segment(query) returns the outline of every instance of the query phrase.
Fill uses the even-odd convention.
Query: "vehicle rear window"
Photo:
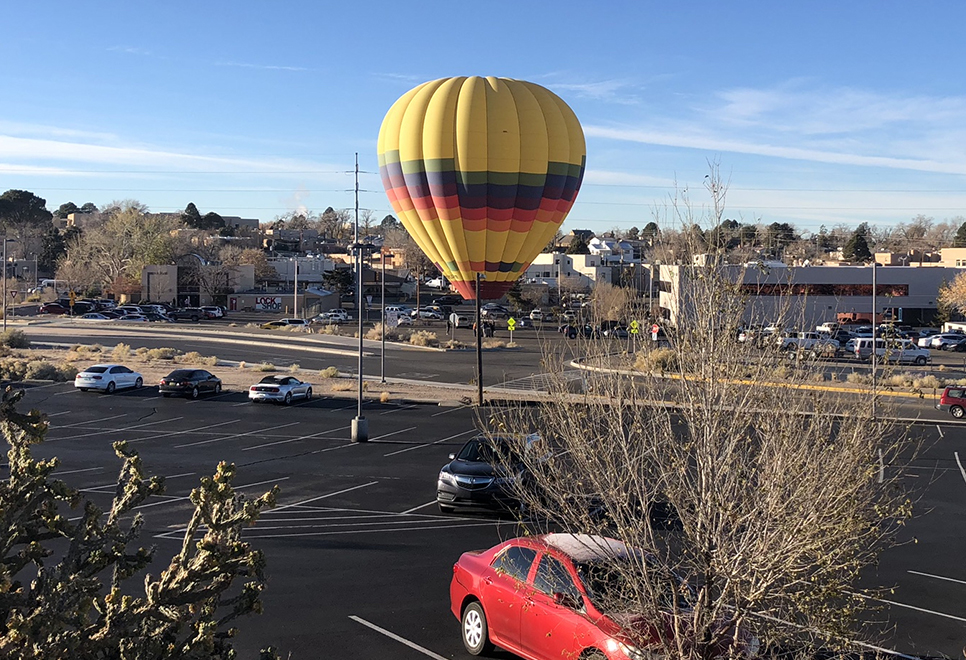
[[[95,366],[85,369],[85,372],[90,373],[105,373],[108,368],[104,367]]]
[[[190,378],[194,372],[191,370],[185,370],[176,370],[170,373],[166,378],[177,379],[181,379]]]
[[[275,376],[267,376],[263,378],[258,382],[263,383],[278,384],[280,381],[279,377]]]
[[[951,398],[964,398],[964,389],[948,389],[946,395]]]
[[[494,569],[522,582],[526,581],[531,566],[536,557],[536,551],[530,548],[515,546],[511,546],[499,555],[495,560],[492,565]]]

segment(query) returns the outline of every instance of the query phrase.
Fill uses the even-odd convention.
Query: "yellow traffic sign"
[[[508,328],[509,331],[513,331],[515,329],[516,323],[515,319],[512,317],[510,317],[507,322]]]
[[[629,329],[631,334],[638,334],[639,332],[639,323],[637,320],[633,320],[630,322]]]

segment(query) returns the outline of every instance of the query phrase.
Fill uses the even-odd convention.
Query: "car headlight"
[[[607,651],[612,653],[618,650],[630,660],[645,660],[645,655],[634,646],[614,639],[608,639],[606,643]]]
[[[439,481],[446,483],[453,486],[456,486],[456,480],[453,474],[445,470],[441,470],[438,477]]]

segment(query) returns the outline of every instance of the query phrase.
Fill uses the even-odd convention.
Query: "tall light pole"
[[[872,421],[875,422],[876,418],[876,397],[877,375],[877,343],[878,327],[876,309],[877,305],[876,298],[877,279],[876,276],[877,269],[879,264],[873,259],[872,268],[872,328],[871,377],[872,399]]]
[[[385,372],[385,346],[387,329],[386,324],[385,297],[386,252],[384,247],[380,248],[381,260],[381,320],[382,326],[381,339],[382,343],[381,350],[381,383],[386,383]]]
[[[3,331],[7,331],[7,243],[16,241],[17,240],[5,237],[3,243],[3,280],[2,291],[3,301],[2,305],[3,325]]]
[[[293,308],[293,313],[295,318],[299,318],[298,305],[298,281],[299,259],[297,254],[294,258],[294,285]]]
[[[482,273],[476,272],[476,342],[477,364],[478,404],[481,408],[484,402],[483,395],[483,373],[482,350],[482,339],[483,333],[481,309],[480,288],[480,282],[482,278]]]
[[[359,341],[358,352],[358,391],[357,414],[351,424],[351,441],[359,443],[368,442],[368,420],[362,415],[363,393],[363,328],[362,307],[363,293],[362,270],[362,247],[359,241],[359,176],[358,153],[355,153],[355,203],[354,240],[356,276],[357,280],[356,303]]]

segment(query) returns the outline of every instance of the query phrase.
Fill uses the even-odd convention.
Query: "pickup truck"
[[[838,341],[823,336],[815,332],[783,332],[775,341],[781,351],[804,353],[810,353],[814,356],[833,356],[839,352],[840,346]]]

